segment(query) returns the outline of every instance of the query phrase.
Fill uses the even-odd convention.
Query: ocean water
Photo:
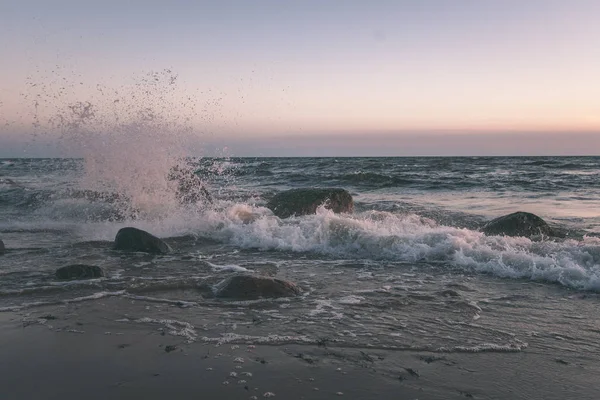
[[[533,344],[553,351],[600,353],[597,337],[600,282],[600,157],[333,158],[202,158],[152,157],[142,149],[125,157],[119,151],[99,151],[80,159],[0,159],[0,236],[8,251],[0,257],[0,311],[27,311],[46,304],[65,304],[109,297],[171,305],[170,311],[150,311],[131,323],[167,325],[174,333],[194,341],[200,337],[194,326],[225,326],[219,337],[203,337],[207,342],[243,339],[238,327],[261,320],[255,327],[254,340],[310,342],[330,341],[349,346],[451,351],[522,351]],[[241,272],[273,275],[294,281],[304,290],[300,298],[235,302],[202,298],[198,286],[217,283],[230,274]],[[306,187],[343,187],[355,197],[355,213],[338,215],[320,207],[317,214],[280,220],[264,207],[268,199],[281,190]],[[516,211],[529,211],[568,231],[567,238],[534,240],[522,237],[486,236],[478,230],[489,219]],[[139,227],[167,240],[175,252],[159,256],[114,251],[111,246],[118,229],[127,226]],[[174,162],[185,163],[200,177],[215,201],[181,205],[167,176]],[[106,272],[106,278],[65,282],[54,279],[56,268],[73,263],[100,265]],[[178,322],[178,309],[203,306],[208,312]]]

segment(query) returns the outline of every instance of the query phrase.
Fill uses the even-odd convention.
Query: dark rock
[[[169,353],[178,349],[178,346],[176,345],[168,345],[166,346],[165,347],[165,352]]]
[[[216,289],[215,296],[221,298],[227,298],[249,300],[264,298],[293,297],[301,293],[301,290],[293,283],[286,281],[269,277],[246,275],[235,275],[228,278],[216,285]]]
[[[322,205],[336,213],[352,213],[354,206],[351,194],[344,189],[338,188],[306,188],[304,189],[293,189],[276,194],[267,204],[267,208],[271,209],[275,215],[281,218],[286,218],[292,216],[315,214],[318,207]]]
[[[120,250],[145,252],[149,253],[162,254],[170,252],[171,250],[170,246],[158,238],[149,233],[139,229],[131,227],[126,227],[119,230],[115,238],[115,249]]]
[[[553,229],[541,218],[533,214],[525,212],[516,212],[511,214],[497,218],[489,222],[482,228],[482,232],[488,235],[495,235],[518,236],[530,237],[540,235],[553,236]]]
[[[56,277],[61,280],[76,279],[84,279],[99,278],[104,276],[104,271],[100,267],[92,265],[74,264],[59,268],[55,273]]]
[[[5,246],[2,240],[0,240],[0,255],[4,254],[5,252]]]
[[[188,166],[174,166],[169,172],[167,179],[177,182],[177,191],[176,195],[178,200],[182,203],[187,204],[191,204],[199,202],[213,203],[212,197],[203,184],[201,178],[195,174],[194,169]]]

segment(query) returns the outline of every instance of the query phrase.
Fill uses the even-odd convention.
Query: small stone
[[[165,352],[169,353],[173,351],[177,350],[178,347],[175,345],[169,345],[165,346]]]

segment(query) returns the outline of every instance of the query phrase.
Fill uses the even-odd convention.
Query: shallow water
[[[202,314],[202,320],[184,316],[193,329],[189,340],[200,341],[197,326],[222,326],[222,336],[236,341],[243,325],[252,325],[254,334],[275,341],[317,342],[328,341],[337,345],[446,352],[521,351],[531,347],[600,354],[597,342],[600,281],[600,221],[600,157],[547,157],[543,158],[394,158],[188,159],[213,196],[215,202],[180,206],[163,174],[168,168],[161,166],[151,174],[159,182],[136,181],[127,169],[109,181],[96,163],[92,169],[86,159],[13,159],[0,161],[0,236],[9,251],[0,258],[0,308],[5,311],[29,310],[44,305],[114,297],[177,307],[151,311],[135,324],[155,325],[158,321],[183,318],[176,309],[194,307],[220,311]],[[315,215],[280,220],[264,207],[268,198],[278,191],[293,187],[346,187],[354,196],[357,211],[351,215],[336,215],[321,207]],[[240,271],[285,277],[299,284],[304,293],[300,298],[236,302],[203,298],[198,288]],[[487,236],[477,231],[488,219],[518,210],[533,212],[571,232],[566,239],[534,241],[520,237]],[[123,226],[136,226],[163,238],[175,249],[173,253],[161,256],[113,251],[113,236]],[[58,282],[53,276],[55,269],[74,262],[102,266],[108,277],[85,281]],[[134,165],[136,174],[142,173],[145,164]],[[124,202],[106,193],[123,195]]]

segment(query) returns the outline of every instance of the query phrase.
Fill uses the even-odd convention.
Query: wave
[[[448,268],[489,274],[504,278],[519,278],[556,283],[571,288],[600,291],[600,238],[586,237],[582,240],[548,241],[536,242],[524,237],[485,236],[482,232],[440,225],[433,220],[413,214],[397,214],[386,212],[369,211],[354,215],[337,215],[321,207],[317,215],[281,220],[271,215],[270,210],[237,205],[227,212],[221,213],[213,211],[205,215],[196,232],[244,248],[298,252],[311,252],[334,257],[398,261],[416,263],[432,263]],[[243,215],[252,215],[252,221],[244,220]]]
[[[475,230],[447,225],[446,220],[428,218],[407,210],[385,211],[363,210],[351,215],[333,213],[320,207],[317,214],[282,220],[274,216],[271,211],[261,206],[229,201],[219,201],[210,208],[179,208],[147,218],[101,219],[95,220],[91,218],[77,223],[69,222],[69,209],[74,220],[90,212],[89,206],[78,208],[72,203],[57,203],[61,207],[45,209],[44,220],[40,219],[30,223],[4,224],[3,229],[18,228],[25,231],[29,228],[56,227],[57,220],[62,220],[60,227],[74,231],[73,235],[81,240],[112,240],[119,228],[133,225],[161,237],[191,235],[208,238],[239,248],[303,253],[307,252],[329,257],[436,264],[452,270],[483,273],[505,278],[517,278],[556,283],[571,288],[600,291],[600,237],[586,236],[579,240],[570,239],[559,241],[535,241],[522,237],[487,236]]]

